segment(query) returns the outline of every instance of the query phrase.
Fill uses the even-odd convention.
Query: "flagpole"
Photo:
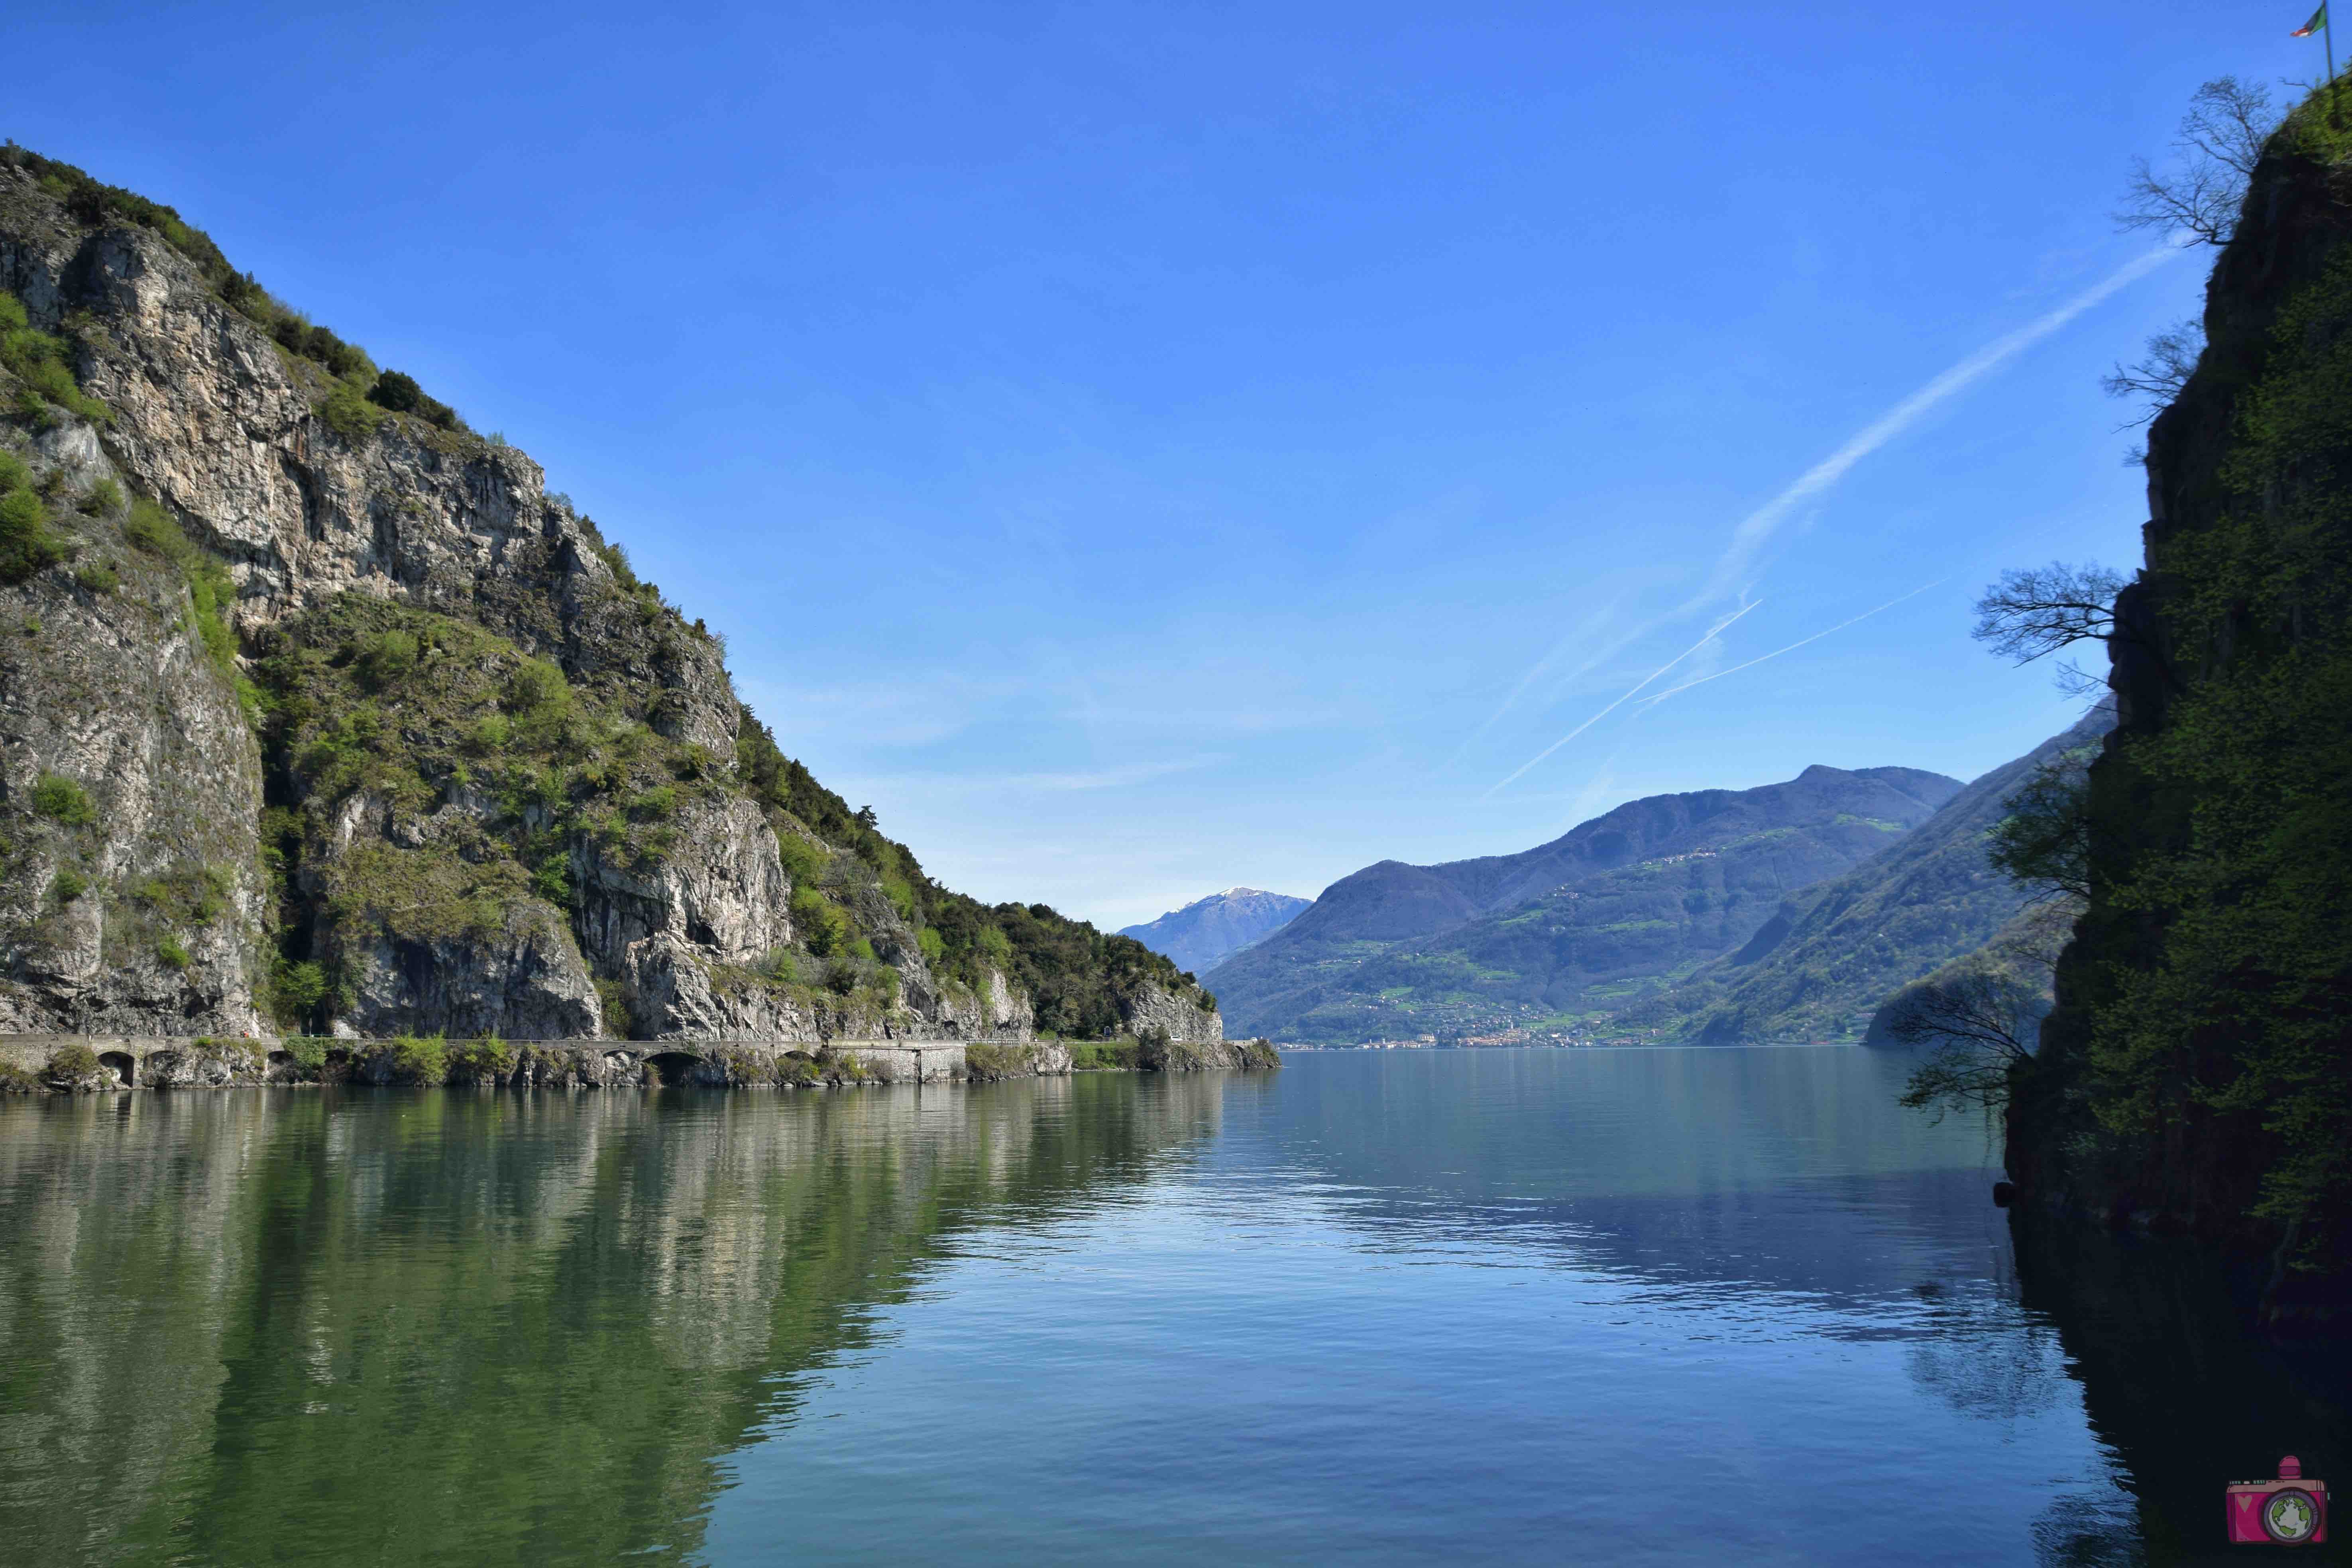
[[[2322,29],[2328,67],[2329,86],[2331,103],[2330,113],[2331,126],[2340,130],[2342,126],[2340,92],[2336,85],[2336,72],[2333,64],[2332,47],[2332,14],[2324,4],[2321,11],[2325,21]]]
[[[2327,68],[2327,84],[2330,99],[2329,125],[2337,131],[2343,128],[2340,96],[2333,58],[2333,27],[2329,0],[2323,0],[2304,27],[2290,36],[2296,37],[2306,37],[2315,30],[2322,35]]]

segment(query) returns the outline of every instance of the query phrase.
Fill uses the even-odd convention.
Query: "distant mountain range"
[[[1522,853],[1422,868],[1387,860],[1343,879],[1276,933],[1236,952],[1206,975],[1234,1030],[1305,1042],[1342,1044],[1428,1034],[1445,1040],[1487,1037],[1520,1031],[1586,1035],[1612,1028],[1614,1016],[1720,956],[1744,951],[1794,895],[1872,858],[1929,818],[1964,786],[1940,774],[1895,766],[1852,771],[1815,765],[1790,781],[1743,791],[1704,791],[1640,799],[1580,826],[1555,841]]]
[[[1254,889],[1236,887],[1208,896],[1147,923],[1123,928],[1118,934],[1129,937],[1173,960],[1181,969],[1199,974],[1244,948],[1281,929],[1313,902],[1306,899]]]
[[[2113,723],[2113,710],[2102,705],[2064,732],[1969,784],[1917,829],[1865,863],[1790,899],[1743,948],[1702,966],[1664,995],[1628,1012],[1624,1022],[1714,1044],[1791,1039],[1837,1040],[1862,1037],[1873,1015],[1904,986],[1984,946],[2021,913],[2027,896],[1988,863],[1986,837],[2005,815],[2005,804],[2037,767],[2068,751],[2095,747]]]

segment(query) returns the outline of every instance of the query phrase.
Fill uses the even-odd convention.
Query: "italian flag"
[[[2303,27],[2291,34],[2293,37],[2306,37],[2327,27],[2327,6],[2323,3]]]

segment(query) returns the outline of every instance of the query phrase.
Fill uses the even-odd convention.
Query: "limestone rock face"
[[[1199,994],[1177,994],[1147,982],[1119,999],[1119,1011],[1127,1032],[1139,1036],[1148,1030],[1164,1031],[1171,1040],[1192,1042],[1220,1042],[1224,1039],[1223,1022],[1217,1011],[1201,1005],[1195,999]]]
[[[779,1039],[814,1043],[828,1037],[825,1015],[782,988],[754,984],[729,984],[734,977],[710,963],[707,952],[673,932],[662,931],[631,943],[625,959],[634,1037],[645,1038]]]
[[[1222,1040],[1146,1042],[1140,1054],[1139,1066],[1148,1071],[1181,1072],[1206,1070],[1268,1070],[1282,1066],[1278,1052],[1265,1039],[1244,1041]]]
[[[520,450],[362,400],[373,370],[336,373],[356,352],[277,336],[161,233],[58,192],[12,152],[0,154],[0,282],[66,357],[81,395],[107,406],[79,415],[0,368],[0,451],[27,465],[70,554],[0,592],[0,1032],[241,1037],[282,1022],[332,1034],[739,1039],[1027,1039],[1038,1015],[1001,944],[942,949],[887,852],[834,799],[823,838],[739,773],[742,715],[717,640],[662,600]],[[551,661],[577,710],[564,763],[524,788],[493,763],[510,703],[489,685],[463,710],[389,700],[330,732],[306,689],[239,691],[289,647],[317,658],[312,673],[362,669],[362,636],[405,637],[411,668],[463,674],[428,626],[464,623],[474,670]],[[1221,1022],[1181,994],[1145,987],[1121,1014],[1184,1039],[1217,1038]],[[799,930],[794,894],[809,895],[837,930]]]
[[[941,1016],[956,1025],[958,1030],[979,1037],[1000,1033],[1025,1038],[1034,1026],[1034,1012],[1027,996],[1010,985],[1001,972],[990,970],[985,993],[972,994],[968,1008],[951,998],[940,1003]]]
[[[788,884],[780,862],[775,837],[752,802],[732,796],[719,804],[691,806],[680,817],[677,849],[657,863],[641,868],[614,863],[593,839],[575,844],[571,858],[580,898],[574,916],[583,949],[612,970],[628,965],[634,950],[657,936],[669,936],[719,963],[749,963],[789,940]]]
[[[284,353],[257,325],[224,302],[158,235],[117,225],[90,234],[42,213],[44,199],[22,172],[0,169],[0,278],[46,331],[76,318],[82,386],[114,410],[103,444],[135,490],[159,499],[196,537],[226,557],[239,586],[236,617],[247,629],[355,590],[478,620],[533,653],[558,658],[573,678],[642,684],[654,695],[649,720],[659,731],[727,755],[733,744],[738,712],[718,650],[703,640],[646,637],[631,605],[608,592],[614,572],[567,503],[545,494],[543,470],[521,451],[386,415],[358,438],[339,434],[315,407],[329,380],[321,367]]]
[[[383,936],[347,957],[352,993],[350,1005],[339,1016],[340,1033],[370,1037],[404,1033],[440,1034],[455,1039],[491,1035],[509,1039],[551,1039],[600,1035],[604,1024],[597,992],[559,911],[534,901],[509,907],[502,931],[429,939]]]
[[[338,935],[326,953],[345,984],[333,1009],[331,1033],[349,1037],[406,1034],[547,1039],[603,1033],[603,1015],[593,979],[562,913],[540,900],[511,900],[494,911],[469,910],[462,920],[365,923]],[[348,871],[370,855],[424,857],[465,842],[465,834],[492,809],[487,802],[461,795],[428,815],[412,815],[381,795],[362,790],[339,802],[328,818],[330,830],[318,859],[295,879],[296,889],[323,901],[355,897]],[[405,888],[395,903],[424,903]]]
[[[236,1081],[250,1081],[262,1068],[256,1052],[241,1047],[242,1043],[227,1044],[205,1040],[201,1043],[192,1042],[183,1048],[151,1053],[140,1065],[137,1077],[149,1087],[206,1088],[224,1087]]]
[[[765,984],[740,967],[714,962],[707,951],[667,932],[631,944],[625,971],[633,1036],[648,1040],[674,1038],[818,1043],[835,1038],[929,1040],[1027,1040],[1034,1030],[1034,1015],[1024,996],[992,971],[986,994],[936,981],[918,955],[901,966],[898,1006],[883,1005],[871,994]]]
[[[213,663],[186,625],[189,594],[173,571],[102,543],[84,552],[83,577],[115,584],[101,592],[62,566],[0,591],[0,805],[7,818],[0,858],[0,1032],[247,1033],[258,1026],[251,994],[265,954],[266,888],[258,870],[259,752],[230,676]],[[25,454],[79,489],[114,476],[87,425],[52,431]]]

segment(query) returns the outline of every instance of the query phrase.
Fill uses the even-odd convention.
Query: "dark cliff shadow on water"
[[[248,1091],[0,1105],[0,1537],[5,1560],[30,1563],[546,1563],[695,1558],[731,1452],[793,1417],[812,1373],[877,1344],[876,1314],[908,1295],[960,1233],[1010,1219],[1049,1221],[1150,1177],[1215,1130],[1221,1074],[1139,1083],[1127,1077],[793,1095]]]
[[[1485,1138],[1475,1126],[1427,1127],[1440,1114],[1475,1124],[1483,1114],[1476,1093],[1447,1101],[1410,1091],[1433,1063],[1341,1064],[1318,1083],[1292,1082],[1282,1135],[1321,1173],[1335,1216],[1376,1249],[1442,1247],[1472,1234],[1632,1288],[1627,1301],[1697,1315],[1751,1309],[1820,1338],[1900,1342],[1912,1382],[1959,1415],[1998,1426],[2032,1421],[2081,1402],[2105,1457],[2027,1525],[2038,1561],[2074,1567],[2238,1562],[2222,1537],[2222,1488],[2228,1480],[2269,1478],[2290,1452],[2314,1475],[2352,1492],[2352,1371],[2344,1356],[2273,1348],[2248,1330],[2252,1289],[2191,1246],[2114,1237],[1991,1206],[1992,1151],[1979,1129],[1933,1127],[1893,1103],[1908,1063],[1895,1052],[1524,1054],[1464,1065],[1496,1096],[1541,1112]],[[2308,1561],[2352,1561],[2340,1542]]]
[[[2145,1563],[2161,1565],[2242,1562],[2248,1553],[2224,1539],[2222,1493],[2228,1481],[2273,1478],[2281,1456],[2294,1454],[2339,1498],[2352,1492],[2352,1355],[2345,1347],[2281,1346],[2250,1330],[2255,1287],[2191,1243],[2126,1236],[2022,1210],[2011,1220],[2022,1306],[2054,1325],[2094,1431],[2118,1460],[2131,1495],[2128,1510],[2054,1507],[2035,1527],[2042,1559],[2055,1564]],[[2338,1503],[2327,1547],[2303,1550],[2289,1562],[2352,1562],[2352,1510]]]

